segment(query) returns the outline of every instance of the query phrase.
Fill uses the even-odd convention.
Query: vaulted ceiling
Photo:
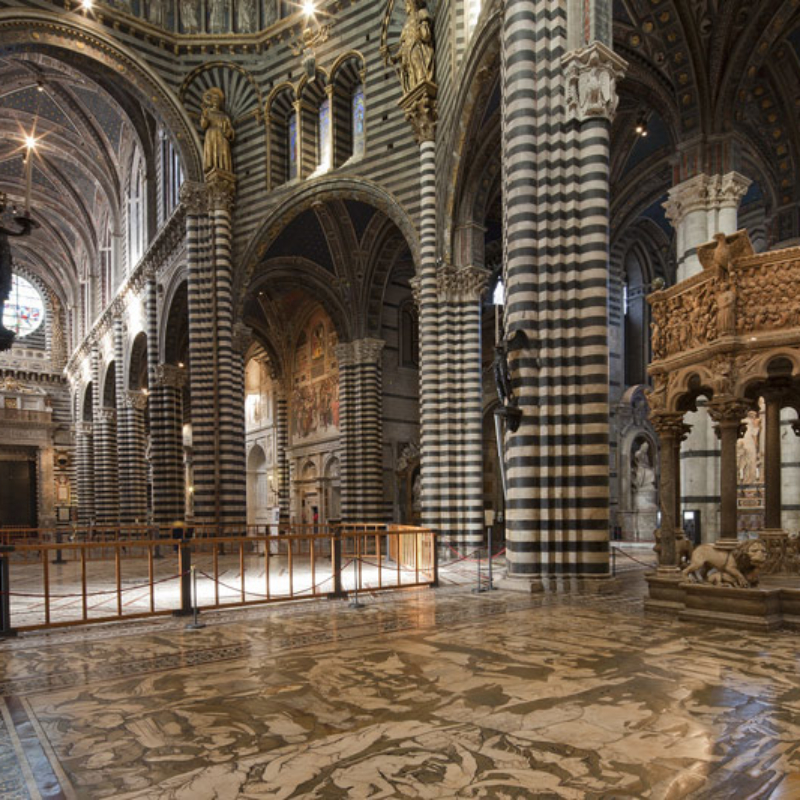
[[[35,136],[32,183],[32,216],[41,226],[32,236],[14,241],[14,257],[17,265],[42,278],[68,304],[77,303],[79,285],[88,270],[96,268],[104,226],[109,223],[113,232],[122,233],[122,194],[135,143],[142,145],[141,129],[148,124],[142,108],[125,96],[116,98],[87,73],[45,54],[0,53],[0,190],[21,209],[25,194],[25,136]]]

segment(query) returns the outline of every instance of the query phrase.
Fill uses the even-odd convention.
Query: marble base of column
[[[498,589],[528,593],[539,593],[544,591],[544,585],[541,579],[537,577],[528,576],[508,575],[506,572],[493,582]]]

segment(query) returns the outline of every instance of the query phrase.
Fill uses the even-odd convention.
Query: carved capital
[[[206,184],[194,181],[185,181],[180,188],[180,200],[185,209],[187,214],[194,215],[201,215],[206,213],[208,209],[208,190]]]
[[[667,218],[676,230],[688,214],[700,210],[706,210],[708,206],[708,190],[710,178],[704,174],[699,174],[671,188],[668,194],[668,199],[663,205]]]
[[[361,339],[337,345],[336,350],[337,359],[340,367],[370,364],[379,365],[381,361],[381,354],[385,345],[385,341],[378,339]]]
[[[594,42],[592,45],[571,51],[564,56],[561,63],[565,73],[567,84],[567,109],[580,121],[595,118],[613,120],[618,104],[616,84],[623,77],[628,66],[626,61],[600,42]]]
[[[441,299],[452,302],[465,301],[471,301],[478,302],[486,288],[490,274],[488,270],[472,266],[458,269],[451,265],[445,263],[437,271],[437,278],[438,292]]]
[[[409,280],[412,293],[412,298],[417,309],[420,309],[421,295],[421,279],[418,274],[416,275]]]
[[[206,177],[206,181],[208,204],[209,210],[230,210],[234,202],[236,190],[236,178],[234,174],[223,170],[215,169],[208,173]]]
[[[691,426],[684,423],[683,418],[683,414],[679,412],[665,412],[659,411],[650,413],[650,421],[652,425],[662,442],[670,439],[678,442],[683,441],[691,430]]]
[[[184,369],[175,365],[163,363],[156,365],[154,372],[154,387],[162,386],[182,390],[186,383],[186,373]]]
[[[148,397],[146,393],[140,390],[129,390],[124,393],[122,398],[123,408],[142,411],[146,408]]]
[[[116,424],[117,418],[117,412],[115,408],[109,407],[103,407],[96,410],[95,419],[96,423],[105,423]]]
[[[708,414],[719,428],[734,426],[738,429],[740,437],[742,435],[744,426],[742,422],[747,413],[752,407],[750,403],[730,396],[723,395],[714,398],[708,403],[707,408]]]
[[[75,435],[83,437],[92,435],[94,427],[92,422],[86,421],[79,421],[74,424],[73,429]]]
[[[427,141],[434,142],[437,117],[437,88],[435,84],[425,81],[402,97],[399,103],[405,114],[406,120],[411,124],[417,144]]]
[[[740,202],[745,195],[752,181],[738,172],[730,172],[723,175],[716,175],[710,180],[708,189],[709,203],[717,208],[728,207],[737,208]]]

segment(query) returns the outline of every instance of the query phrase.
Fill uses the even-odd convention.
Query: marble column
[[[339,401],[340,405],[342,515],[343,521],[353,523],[372,523],[385,522],[382,461],[382,352],[386,342],[376,339],[363,339],[337,345],[336,352],[339,369]]]
[[[720,440],[720,489],[719,494],[720,522],[719,527],[721,535],[720,543],[725,544],[735,543],[738,539],[737,506],[738,473],[736,453],[737,442],[742,432],[742,421],[748,410],[748,404],[735,398],[719,397],[710,401],[708,405],[709,415],[715,423]]]
[[[74,424],[74,431],[77,455],[76,462],[78,498],[78,521],[81,526],[93,525],[95,521],[95,483],[93,427],[91,422],[84,421]]]
[[[150,378],[151,438],[151,454],[153,474],[152,496],[154,522],[162,526],[185,520],[185,492],[182,425],[183,421],[183,388],[186,382],[185,369],[169,364],[158,364],[151,372]]]
[[[147,438],[145,415],[148,399],[148,395],[141,390],[125,390],[120,395],[118,416],[119,432],[119,466],[120,484],[123,489],[120,494],[120,524],[146,524],[148,515],[147,498],[148,465],[146,460]]]
[[[783,391],[776,389],[767,389],[763,393],[765,404],[765,441],[764,464],[765,502],[765,520],[764,527],[768,530],[781,530],[782,492],[781,446],[781,405],[784,395]]]
[[[676,540],[681,531],[680,508],[680,462],[679,458],[681,442],[688,431],[688,427],[683,423],[683,413],[657,412],[651,415],[651,422],[660,439],[659,457],[660,461],[660,499],[661,521],[657,534],[659,554],[659,571],[676,571],[678,564],[678,557],[676,547]]]

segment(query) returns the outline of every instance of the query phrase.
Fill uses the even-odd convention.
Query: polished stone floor
[[[436,590],[410,590],[364,597],[365,609],[351,609],[345,600],[204,614],[206,628],[188,631],[181,620],[167,618],[30,635],[0,643],[0,798],[172,798],[184,800],[265,798],[800,798],[800,639],[794,634],[747,634],[643,616],[643,571],[630,560],[617,580],[595,587],[558,587],[539,595],[502,591],[474,595],[468,585],[451,584]]]

